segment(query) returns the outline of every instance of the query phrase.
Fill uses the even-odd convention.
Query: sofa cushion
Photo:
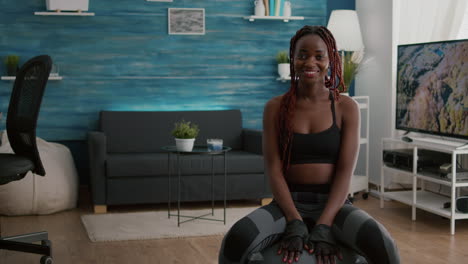
[[[106,166],[108,177],[130,177],[153,176],[166,176],[168,173],[168,153],[114,153],[108,154]],[[233,150],[227,153],[227,170],[228,174],[263,173],[263,156],[242,151]],[[182,165],[181,170],[182,175],[202,175],[211,174],[211,155],[189,155],[187,156],[182,156],[180,161]],[[223,156],[214,156],[214,168],[217,175],[223,173]],[[177,174],[176,158],[176,154],[171,154],[172,175]]]
[[[110,153],[131,153],[129,152],[150,153],[161,152],[161,147],[175,144],[174,137],[170,134],[174,127],[174,123],[183,119],[195,123],[200,127],[200,132],[194,144],[201,145],[206,145],[206,138],[219,138],[223,139],[225,145],[235,149],[242,149],[242,120],[240,110],[213,110],[211,111],[107,111],[100,111],[100,129],[105,133],[107,140],[107,151]]]

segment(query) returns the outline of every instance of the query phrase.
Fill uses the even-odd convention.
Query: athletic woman
[[[299,262],[303,254],[314,254],[316,263],[335,264],[337,259],[342,259],[340,247],[350,247],[372,264],[393,264],[400,263],[398,250],[393,240],[385,228],[365,212],[351,205],[347,198],[351,177],[355,168],[359,149],[360,125],[360,115],[358,105],[352,98],[340,94],[339,89],[344,90],[341,61],[334,38],[329,30],[322,26],[304,26],[290,40],[291,82],[289,90],[284,94],[273,98],[265,104],[263,120],[263,152],[265,163],[265,172],[269,178],[274,200],[270,204],[260,208],[238,221],[230,230],[223,241],[219,257],[219,263],[262,263],[262,251],[276,242],[277,258],[287,263]]]

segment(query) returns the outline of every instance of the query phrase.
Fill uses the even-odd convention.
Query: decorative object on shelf
[[[275,0],[274,11],[274,16],[281,16],[280,12],[281,6],[281,0]]]
[[[352,97],[354,94],[354,89],[350,87],[355,76],[359,68],[359,64],[362,60],[364,47],[357,13],[355,10],[332,10],[327,27],[332,33],[336,39],[337,47],[341,52],[343,67],[343,72],[346,89],[344,92],[349,92]],[[352,53],[347,55],[346,52],[350,52]],[[354,55],[355,51],[359,54]]]
[[[46,9],[50,11],[58,11],[56,12],[65,11],[76,11],[80,12],[84,11],[88,11],[89,5],[89,0],[46,0]]]
[[[265,16],[265,6],[263,0],[255,0],[254,3],[255,7],[255,11],[254,12],[255,16]]]
[[[304,20],[304,17],[300,16],[292,17],[292,5],[290,0],[255,0],[255,15],[245,16],[244,19],[247,19],[252,22],[256,19],[269,20],[282,20],[285,22],[289,22],[289,20]],[[264,12],[261,12],[262,5],[265,10]]]
[[[19,56],[17,55],[7,55],[5,58],[4,62],[6,67],[8,77],[9,76],[16,76],[17,71],[19,66]]]
[[[192,151],[194,144],[195,139],[198,135],[199,131],[199,129],[197,125],[192,123],[189,121],[181,120],[180,122],[176,122],[172,134],[175,138],[176,143],[176,147],[178,151],[184,151],[188,152]]]
[[[290,59],[287,51],[279,51],[276,56],[276,60],[278,64],[278,72],[279,76],[283,79],[286,79],[290,77]]]
[[[263,2],[265,9],[265,16],[269,16],[270,15],[269,4],[269,0],[263,0]]]
[[[292,16],[292,11],[291,2],[288,0],[287,0],[284,2],[283,11],[283,16],[288,17]]]
[[[50,77],[58,77],[59,75],[59,68],[57,64],[55,62],[54,64],[53,62],[51,71],[50,73]]]
[[[168,8],[168,33],[176,35],[205,35],[205,8]]]
[[[265,0],[266,2],[265,6],[267,10],[267,16],[286,17],[287,17],[291,16],[291,2],[288,0]]]
[[[269,15],[271,16],[275,16],[275,0],[269,0]]]

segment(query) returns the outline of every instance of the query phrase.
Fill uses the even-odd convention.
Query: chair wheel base
[[[40,264],[52,264],[53,262],[53,260],[51,256],[42,256],[40,260]]]

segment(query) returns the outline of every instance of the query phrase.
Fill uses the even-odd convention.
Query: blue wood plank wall
[[[148,2],[144,0],[90,0],[90,12],[97,14],[93,17],[33,16],[34,11],[45,11],[45,0],[0,0],[0,59],[9,54],[21,55],[21,64],[29,58],[41,54],[49,54],[58,66],[62,81],[49,81],[38,122],[38,136],[48,140],[60,142],[68,146],[73,154],[80,178],[80,184],[88,184],[88,161],[85,138],[86,132],[97,128],[99,110],[171,110],[194,109],[241,109],[244,120],[244,127],[260,128],[264,103],[270,98],[287,90],[289,84],[276,81],[276,64],[274,57],[279,50],[288,50],[290,37],[304,24],[325,24],[332,9],[354,9],[354,0],[292,0],[293,16],[305,16],[304,21],[260,21],[250,22],[242,17],[253,14],[254,10],[253,0],[175,0],[171,3],[157,2]],[[167,9],[172,7],[187,8],[205,8],[206,18],[206,35],[197,36],[167,35]],[[6,113],[13,82],[0,80],[0,112]],[[0,75],[5,75],[5,66],[0,62]],[[5,117],[0,122],[0,130],[5,129]]]
[[[355,0],[328,0],[327,3],[327,16],[327,22],[332,11],[336,9],[346,9],[355,10]]]
[[[289,84],[276,81],[276,68],[275,55],[279,50],[288,50],[290,37],[304,24],[316,24],[325,25],[327,12],[327,0],[292,0],[293,16],[305,16],[304,21],[260,21],[250,22],[242,17],[254,14],[253,0],[177,0],[171,2],[148,2],[144,0],[90,0],[90,12],[94,12],[96,16],[34,16],[34,11],[45,11],[45,0],[0,0],[2,8],[0,19],[0,58],[10,54],[20,55],[22,64],[29,58],[41,54],[49,54],[57,65],[63,80],[48,82],[38,124],[38,136],[48,140],[84,140],[87,132],[97,128],[99,110],[163,110],[242,109],[244,127],[261,129],[261,122],[264,103],[270,98],[287,90]],[[186,36],[168,34],[167,8],[205,8],[206,34]],[[0,81],[0,112],[6,112],[13,81]],[[0,67],[1,76],[6,74],[3,63]],[[5,118],[0,121],[0,129],[4,129]]]

